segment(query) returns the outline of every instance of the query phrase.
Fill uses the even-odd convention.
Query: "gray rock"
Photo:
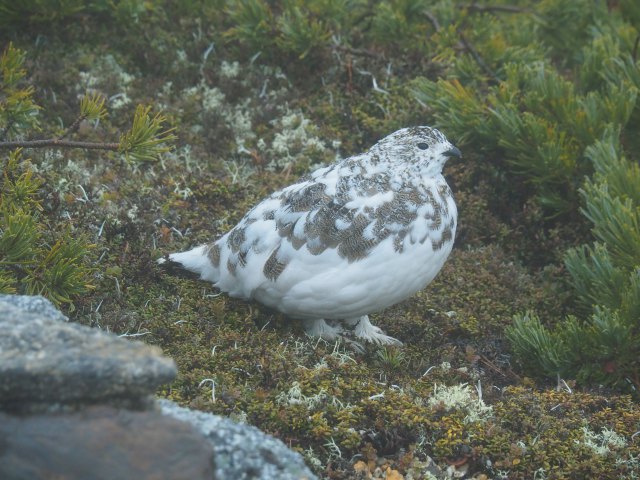
[[[41,480],[54,479],[77,480],[174,480],[178,479],[209,480],[213,478],[213,453],[208,441],[190,425],[153,411],[139,412],[120,410],[102,406],[88,407],[80,412],[16,416],[0,413],[0,478],[8,480]]]
[[[47,299],[40,295],[35,296],[27,295],[18,295],[0,294],[0,303],[12,305],[22,311],[39,314],[43,317],[55,320],[68,322],[68,318],[64,315]]]
[[[255,427],[236,423],[226,418],[181,407],[168,400],[158,400],[162,413],[190,423],[209,439],[214,450],[215,478],[220,479],[249,480],[309,480],[318,478],[308,468],[299,454],[289,449],[280,441],[262,432]]]
[[[68,407],[75,408],[87,404],[104,403],[135,408],[143,408],[149,403],[150,395],[162,384],[170,382],[176,376],[176,368],[172,359],[163,356],[159,348],[138,342],[121,339],[115,335],[77,324],[61,322],[37,312],[22,310],[8,302],[0,302],[0,409],[8,411],[34,412]]]
[[[225,418],[180,407],[166,399],[159,402],[160,410],[130,411],[121,408],[143,409],[154,405],[151,395],[159,385],[171,381],[177,372],[174,362],[163,356],[159,348],[123,339],[105,332],[69,322],[48,302],[40,297],[0,296],[0,412],[0,451],[0,477],[15,480],[61,478],[72,480],[132,479],[188,479],[281,480],[316,480],[299,455],[290,450],[281,442],[253,427],[239,424]]]

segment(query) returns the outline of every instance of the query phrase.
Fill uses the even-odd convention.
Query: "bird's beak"
[[[460,150],[457,147],[453,146],[452,148],[444,152],[442,155],[446,157],[452,157],[461,158],[462,155]]]

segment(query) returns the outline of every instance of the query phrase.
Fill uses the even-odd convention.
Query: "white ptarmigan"
[[[274,193],[252,208],[236,226],[216,241],[184,252],[170,254],[159,262],[172,261],[197,274],[231,296],[255,300],[303,322],[309,335],[332,339],[343,332],[343,325],[352,327],[356,338],[380,344],[401,344],[368,321],[368,315],[401,301],[423,288],[433,280],[452,250],[457,223],[457,210],[452,193],[442,174],[443,165],[451,157],[460,157],[461,153],[436,129],[424,126],[400,129],[385,137],[364,153],[347,158],[302,177],[295,183]]]

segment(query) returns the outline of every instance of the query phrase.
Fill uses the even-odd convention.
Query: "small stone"
[[[310,480],[318,478],[308,468],[299,454],[287,448],[285,444],[252,426],[236,423],[226,418],[181,407],[168,400],[158,400],[162,413],[191,424],[195,427],[209,440],[214,452],[215,478],[219,479],[252,480]]]
[[[23,310],[6,301],[0,301],[0,404],[0,410],[22,412],[54,411],[61,408],[76,408],[83,405],[100,403],[137,408],[142,408],[150,402],[149,397],[160,385],[170,382],[175,376],[177,370],[172,359],[163,356],[160,348],[139,342],[124,340],[115,335],[74,323],[60,321],[40,312]]]
[[[166,480],[183,479],[196,480],[213,479],[212,451],[208,441],[189,425],[155,412],[132,412],[101,406],[92,406],[80,412],[16,416],[0,413],[0,479],[29,480],[61,479],[68,480],[134,480],[145,479]]]

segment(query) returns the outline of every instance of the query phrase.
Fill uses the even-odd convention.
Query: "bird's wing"
[[[274,193],[257,205],[226,235],[217,242],[218,247],[227,250],[226,267],[233,277],[243,268],[243,277],[256,278],[261,272],[269,281],[276,281],[293,258],[304,264],[316,264],[315,258],[330,249],[351,263],[365,258],[372,249],[390,237],[396,251],[402,252],[406,236],[413,242],[422,241],[427,237],[430,223],[437,223],[440,216],[439,203],[430,190],[397,182],[387,171],[382,169],[365,174],[359,169],[337,164],[317,171],[294,184]],[[419,217],[423,217],[426,222],[414,222]],[[417,233],[415,227],[418,223],[422,225]]]
[[[365,175],[359,172],[347,172],[343,169],[328,169],[274,195],[281,205],[272,212],[275,226],[282,243],[290,244],[296,251],[305,248],[313,255],[318,255],[329,249],[335,249],[340,256],[352,262],[362,259],[377,245],[392,235],[396,250],[401,251],[405,236],[409,234],[418,216],[424,216],[427,227],[432,221],[437,222],[440,215],[439,202],[429,190],[405,183],[402,187],[392,178],[386,169]]]

